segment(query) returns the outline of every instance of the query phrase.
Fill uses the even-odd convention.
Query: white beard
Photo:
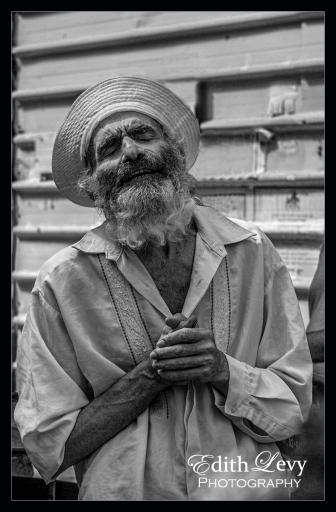
[[[116,198],[111,199],[110,208],[110,215],[106,216],[109,222],[108,229],[113,239],[132,249],[139,249],[144,243],[149,242],[155,245],[164,245],[168,241],[180,241],[186,233],[192,217],[192,206],[195,202],[183,188],[177,190],[171,179],[167,178],[153,181],[153,177],[142,176],[132,180],[132,183],[119,192]]]

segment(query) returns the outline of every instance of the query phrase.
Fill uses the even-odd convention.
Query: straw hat
[[[93,207],[94,203],[85,193],[79,189],[77,184],[80,173],[83,169],[83,157],[96,127],[102,120],[116,112],[127,111],[136,111],[149,116],[158,122],[170,133],[181,141],[185,150],[186,162],[186,170],[190,169],[196,160],[199,149],[199,139],[200,135],[198,121],[190,109],[171,91],[163,85],[148,79],[137,77],[116,77],[104,81],[84,91],[74,102],[56,137],[53,150],[52,161],[53,178],[60,192],[73,202],[84,206]]]

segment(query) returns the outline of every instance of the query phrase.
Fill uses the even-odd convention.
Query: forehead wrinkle
[[[158,123],[156,121],[148,122],[144,120],[136,119],[132,119],[129,121],[125,121],[125,128],[140,127],[150,128],[159,127]]]
[[[159,133],[162,129],[160,125],[154,121],[153,123],[147,122],[144,120],[137,119],[133,119],[129,121],[126,120],[122,128],[122,133],[130,135],[134,131],[138,130],[139,129],[146,130],[150,130]]]

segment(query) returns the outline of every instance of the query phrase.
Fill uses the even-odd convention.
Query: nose
[[[131,139],[131,138],[127,136],[123,138],[122,145],[122,149],[124,160],[135,160],[138,156],[140,152],[140,149],[133,139]]]

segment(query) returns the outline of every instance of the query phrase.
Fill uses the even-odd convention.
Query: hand
[[[177,313],[165,319],[166,325],[163,329],[160,337],[158,341],[160,341],[163,336],[173,331],[179,330],[179,329],[187,327],[193,327],[197,324],[197,320],[196,316],[192,315],[188,318],[181,313]]]
[[[180,329],[186,327],[192,327],[197,325],[197,318],[192,315],[187,319],[182,313],[177,313],[165,319],[166,325],[163,329],[160,337],[157,343],[159,343],[164,336],[169,333]],[[160,375],[155,368],[156,360],[155,362],[155,357],[150,357],[150,363],[152,366],[152,370],[156,373],[158,378],[161,382],[165,382]],[[174,384],[177,385],[187,385],[187,381],[175,381]],[[150,356],[154,356],[154,352],[152,352]]]
[[[229,376],[229,367],[224,353],[217,349],[214,339],[212,331],[204,328],[184,328],[164,334],[159,340],[155,349],[149,356],[153,361],[153,367],[158,373],[162,379],[175,383],[193,380],[201,382],[219,382],[223,383],[228,382]]]

